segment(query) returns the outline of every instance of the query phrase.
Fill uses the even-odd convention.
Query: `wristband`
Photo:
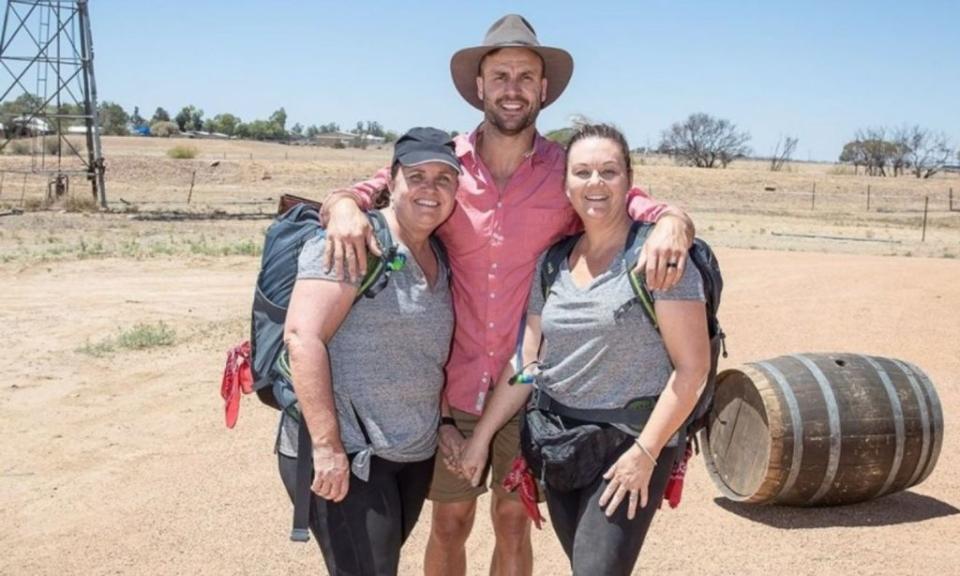
[[[656,467],[657,461],[650,452],[640,441],[639,437],[635,439],[635,444],[646,457],[650,459],[654,466]]]
[[[455,419],[449,416],[442,416],[438,428],[447,425],[453,426],[457,428]]]

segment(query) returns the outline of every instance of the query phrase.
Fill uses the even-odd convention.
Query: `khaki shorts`
[[[519,491],[507,492],[502,485],[503,480],[510,470],[514,459],[520,454],[519,412],[495,434],[490,449],[490,455],[484,475],[479,486],[474,487],[465,479],[446,468],[440,453],[436,459],[432,484],[428,497],[432,501],[446,503],[469,501],[488,491],[488,480],[494,492],[498,497],[510,500],[519,500]],[[479,419],[479,416],[451,408],[451,414],[458,428],[465,438],[470,438]]]

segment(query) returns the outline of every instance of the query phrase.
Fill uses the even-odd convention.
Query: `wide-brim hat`
[[[500,48],[513,47],[530,49],[535,52],[542,58],[544,66],[544,76],[547,80],[547,95],[541,107],[546,108],[560,96],[568,84],[573,72],[573,60],[571,55],[563,49],[540,45],[534,30],[528,21],[520,15],[508,14],[495,22],[489,29],[481,46],[471,47],[459,50],[453,56],[450,63],[451,73],[455,86],[462,97],[474,107],[483,110],[483,103],[477,94],[476,79],[479,75],[481,61],[489,53]]]

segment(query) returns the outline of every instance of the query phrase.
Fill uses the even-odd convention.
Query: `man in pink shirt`
[[[470,435],[490,392],[513,353],[539,255],[556,241],[582,227],[564,192],[565,154],[563,147],[540,136],[534,125],[540,110],[556,100],[569,82],[574,62],[563,49],[541,46],[530,23],[518,15],[507,15],[492,25],[482,46],[460,50],[451,59],[451,70],[457,90],[472,105],[484,112],[484,121],[470,134],[456,138],[456,151],[463,167],[453,215],[435,232],[447,248],[453,274],[452,287],[456,324],[448,363],[440,432],[443,465],[438,458],[430,498],[435,503],[424,567],[426,575],[463,575],[466,570],[465,543],[473,525],[477,496],[487,490],[485,485],[475,488],[456,473],[464,437]],[[492,444],[492,516],[496,539],[491,574],[532,574],[530,523],[517,496],[504,490],[501,483],[519,449],[518,418],[501,428]],[[366,267],[366,249],[379,252],[361,209],[370,209],[374,196],[385,188],[390,168],[385,168],[370,180],[331,194],[324,205],[327,228],[327,264],[354,277]],[[639,188],[630,192],[629,211],[633,219],[657,222],[637,266],[645,271],[650,287],[664,290],[680,279],[693,236],[693,224],[683,212],[652,200]]]

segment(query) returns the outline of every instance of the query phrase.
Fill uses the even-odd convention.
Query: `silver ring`
[[[667,262],[666,267],[669,268],[677,268],[678,266],[678,262],[676,261],[670,261],[672,262]]]

